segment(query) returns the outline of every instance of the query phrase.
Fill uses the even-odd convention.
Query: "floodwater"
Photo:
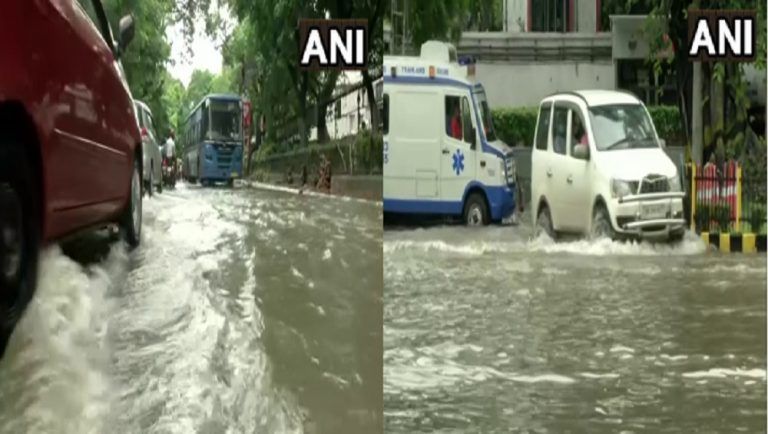
[[[43,252],[38,291],[0,363],[0,433],[336,433],[381,432],[382,391],[382,233],[380,204],[244,187],[204,189],[184,185],[145,201],[143,244],[129,254],[121,243],[111,243],[95,234],[62,251],[54,246]]]
[[[546,238],[531,240],[530,224],[521,226],[474,229],[455,226],[386,231],[384,238],[384,355],[385,431],[395,433],[445,432],[614,433],[709,433],[766,432],[766,255],[721,254],[710,251],[694,236],[675,246],[578,240],[556,243]]]

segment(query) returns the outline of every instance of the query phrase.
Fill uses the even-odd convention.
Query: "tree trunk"
[[[317,97],[317,117],[316,121],[317,133],[317,139],[319,143],[324,143],[329,140],[329,136],[327,128],[326,119],[328,103],[333,94],[334,89],[340,75],[340,70],[334,70],[329,73]]]
[[[298,122],[300,138],[300,144],[302,148],[306,148],[308,144],[307,117],[307,104],[308,82],[309,78],[307,72],[302,72],[300,76],[299,105],[299,117]]]
[[[692,121],[692,159],[695,164],[699,165],[703,164],[703,127],[702,122],[703,110],[701,106],[702,98],[702,72],[701,62],[694,62],[692,106],[693,106]]]
[[[366,91],[366,93],[371,114],[371,131],[379,131],[379,114],[373,87],[373,83],[372,79],[368,70],[363,70],[362,73],[363,77],[363,81]]]

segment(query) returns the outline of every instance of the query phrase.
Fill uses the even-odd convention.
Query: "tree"
[[[120,17],[130,13],[135,17],[135,36],[129,48],[121,59],[131,91],[135,99],[145,102],[152,111],[157,131],[167,131],[169,119],[167,111],[162,102],[165,84],[168,77],[165,67],[170,57],[170,46],[166,40],[165,29],[171,22],[172,0],[105,0],[105,8],[113,29],[118,28],[118,21]]]
[[[702,65],[704,77],[704,97],[705,107],[692,107],[692,68],[686,52],[687,38],[687,15],[689,9],[757,9],[758,13],[757,25],[757,59],[755,65],[762,70],[765,70],[766,47],[765,2],[752,0],[697,0],[688,5],[683,2],[671,0],[656,0],[649,16],[644,30],[651,49],[651,60],[657,73],[665,63],[672,67],[676,73],[679,102],[683,123],[682,128],[689,138],[691,133],[691,115],[694,110],[704,110],[705,120],[704,142],[707,155],[719,148],[719,153],[736,156],[742,153],[746,138],[750,100],[747,95],[747,83],[744,77],[743,64],[716,62]],[[672,57],[658,57],[658,53],[671,47],[673,51]]]
[[[455,42],[459,40],[468,8],[467,0],[423,0],[419,1],[409,1],[406,13],[409,21],[409,30],[414,47],[419,47],[423,43],[432,39],[450,40]]]
[[[464,27],[465,30],[489,31],[500,31],[503,27],[503,7],[502,0],[467,0],[466,9],[468,12],[468,19]]]

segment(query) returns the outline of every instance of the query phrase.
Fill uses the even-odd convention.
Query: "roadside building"
[[[674,69],[665,66],[657,75],[648,61],[648,44],[641,31],[647,15],[613,15],[605,19],[601,0],[502,0],[503,32],[483,32],[465,31],[457,44],[458,55],[472,55],[476,60],[476,79],[484,84],[491,107],[533,107],[544,97],[555,92],[582,89],[628,90],[635,94],[648,105],[668,104],[677,105]],[[409,17],[402,13],[404,0],[393,0],[391,16],[384,29],[385,47],[389,54],[418,54],[409,44],[410,38],[407,31]],[[765,74],[755,73],[754,68],[746,67],[754,103],[765,108]],[[605,21],[610,22],[610,29],[604,28]],[[669,56],[670,51],[660,55]]]
[[[329,137],[332,140],[354,135],[365,129],[370,129],[371,112],[365,88],[359,74],[348,74],[338,84],[333,97],[327,108],[326,115],[326,125]],[[310,128],[309,141],[317,141],[317,126]],[[379,80],[374,83],[374,91],[382,85],[383,81]]]

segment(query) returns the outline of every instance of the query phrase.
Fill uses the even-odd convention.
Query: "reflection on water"
[[[765,432],[765,344],[766,256],[723,255],[707,252],[704,245],[692,235],[678,246],[579,241],[556,243],[543,239],[530,241],[527,226],[472,230],[456,227],[390,231],[385,234],[385,424],[387,432],[520,432]]]
[[[130,255],[120,244],[111,245],[97,235],[66,247],[67,257],[55,246],[43,253],[39,291],[10,343],[6,359],[0,361],[0,433],[199,433],[370,432],[381,426],[382,389],[381,346],[381,207],[374,204],[250,189],[202,189],[184,186],[145,201],[143,245]]]

